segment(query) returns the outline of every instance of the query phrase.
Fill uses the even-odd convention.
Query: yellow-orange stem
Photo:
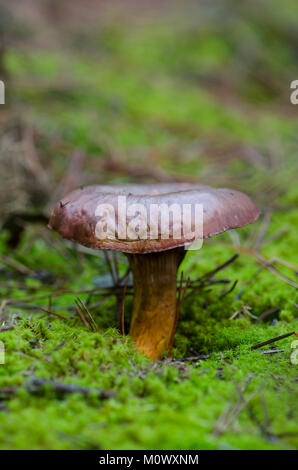
[[[134,290],[133,309],[130,330],[130,334],[139,350],[153,360],[159,358],[168,348],[175,323],[176,305],[176,286],[177,272],[179,265],[183,258],[185,253],[183,248],[181,248],[162,252],[146,254],[132,254],[128,255],[134,279]]]

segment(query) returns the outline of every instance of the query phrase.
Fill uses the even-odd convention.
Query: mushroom
[[[170,183],[166,184],[139,184],[90,186],[73,191],[56,204],[50,219],[49,226],[63,237],[94,249],[104,249],[120,251],[127,255],[133,275],[134,283],[134,294],[130,330],[130,334],[139,350],[153,360],[160,357],[168,348],[175,324],[176,308],[176,292],[177,272],[186,252],[185,248],[190,246],[195,240],[210,237],[230,229],[235,229],[256,221],[260,212],[249,197],[240,192],[228,189],[218,189],[207,186],[182,183]],[[197,208],[202,208],[203,223],[197,231],[194,221]],[[179,207],[184,209],[179,214]]]

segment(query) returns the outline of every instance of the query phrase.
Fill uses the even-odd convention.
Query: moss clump
[[[19,324],[15,330],[5,333],[6,365],[0,369],[1,388],[16,387],[16,394],[5,400],[6,408],[1,411],[1,448],[68,449],[76,448],[159,449],[223,448],[229,446],[240,448],[291,448],[295,446],[295,438],[290,436],[295,430],[296,399],[294,392],[295,367],[289,367],[290,342],[285,339],[281,345],[285,352],[275,355],[263,355],[258,351],[250,351],[249,344],[289,331],[295,325],[280,323],[268,330],[249,328],[243,329],[243,320],[235,320],[233,325],[217,331],[214,335],[218,345],[227,347],[221,351],[226,360],[222,361],[218,353],[213,353],[211,358],[205,361],[196,361],[190,364],[161,362],[154,365],[136,353],[129,340],[120,336],[113,330],[98,334],[60,321],[31,320],[29,328]],[[115,397],[103,401],[94,396],[86,397],[78,393],[66,395],[60,397],[49,388],[40,396],[31,394],[25,384],[33,377],[45,378],[87,387],[114,391]],[[251,378],[243,397],[248,403],[230,423],[230,414],[240,396],[240,390],[247,378]],[[39,338],[38,347],[32,348],[32,341],[41,328],[48,333]],[[281,437],[286,432],[288,437]]]

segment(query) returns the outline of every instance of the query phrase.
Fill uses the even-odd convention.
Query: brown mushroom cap
[[[185,245],[195,240],[186,239],[183,234],[183,226],[181,231],[182,235],[179,239],[172,237],[173,225],[177,221],[170,219],[170,235],[169,239],[163,239],[160,224],[158,228],[158,236],[154,239],[150,239],[148,226],[148,237],[144,239],[118,239],[117,220],[118,196],[126,196],[128,206],[132,204],[141,204],[145,206],[149,215],[150,204],[166,204],[170,206],[176,203],[181,205],[190,203],[193,208],[197,204],[203,204],[203,238],[210,237],[230,229],[238,228],[256,221],[260,212],[248,196],[240,192],[224,188],[212,188],[208,186],[183,183],[167,183],[165,184],[137,184],[115,185],[94,185],[73,191],[56,204],[50,219],[49,227],[60,233],[62,237],[79,243],[90,248],[115,250],[128,253],[146,253],[163,251]],[[95,229],[100,217],[95,215],[98,204],[108,204],[114,208],[116,219],[116,227],[115,238],[98,239],[95,233]]]

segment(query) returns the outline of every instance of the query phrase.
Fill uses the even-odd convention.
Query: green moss
[[[8,402],[8,411],[2,411],[0,416],[2,448],[123,448],[164,448],[168,449],[215,448],[230,446],[245,448],[290,448],[295,445],[293,438],[267,440],[245,410],[235,420],[221,437],[214,436],[222,412],[239,398],[239,388],[248,377],[254,374],[244,396],[251,398],[249,406],[263,423],[265,411],[271,418],[269,431],[272,435],[295,430],[295,417],[291,416],[295,409],[294,383],[295,367],[289,368],[289,342],[284,340],[285,353],[277,357],[261,355],[259,351],[251,352],[246,344],[290,330],[291,325],[277,325],[270,333],[256,332],[240,321],[234,321],[238,325],[222,329],[217,335],[218,346],[225,346],[224,356],[230,356],[230,363],[222,362],[214,352],[212,359],[191,365],[159,363],[154,366],[136,353],[131,344],[114,332],[92,333],[77,326],[69,326],[57,320],[50,323],[32,321],[30,333],[21,325],[14,331],[5,334],[7,364],[0,369],[2,386],[16,386],[20,388],[16,396]],[[74,384],[111,390],[115,391],[115,398],[105,401],[85,397],[79,394],[69,395],[60,400],[49,390],[42,396],[32,396],[26,391],[25,383],[32,376],[43,377]],[[40,349],[32,351],[27,341],[40,331],[41,323],[48,334],[39,337]],[[57,351],[51,352],[63,339],[65,343]],[[235,345],[235,334],[241,346],[228,350]],[[264,402],[269,409],[264,409]]]

